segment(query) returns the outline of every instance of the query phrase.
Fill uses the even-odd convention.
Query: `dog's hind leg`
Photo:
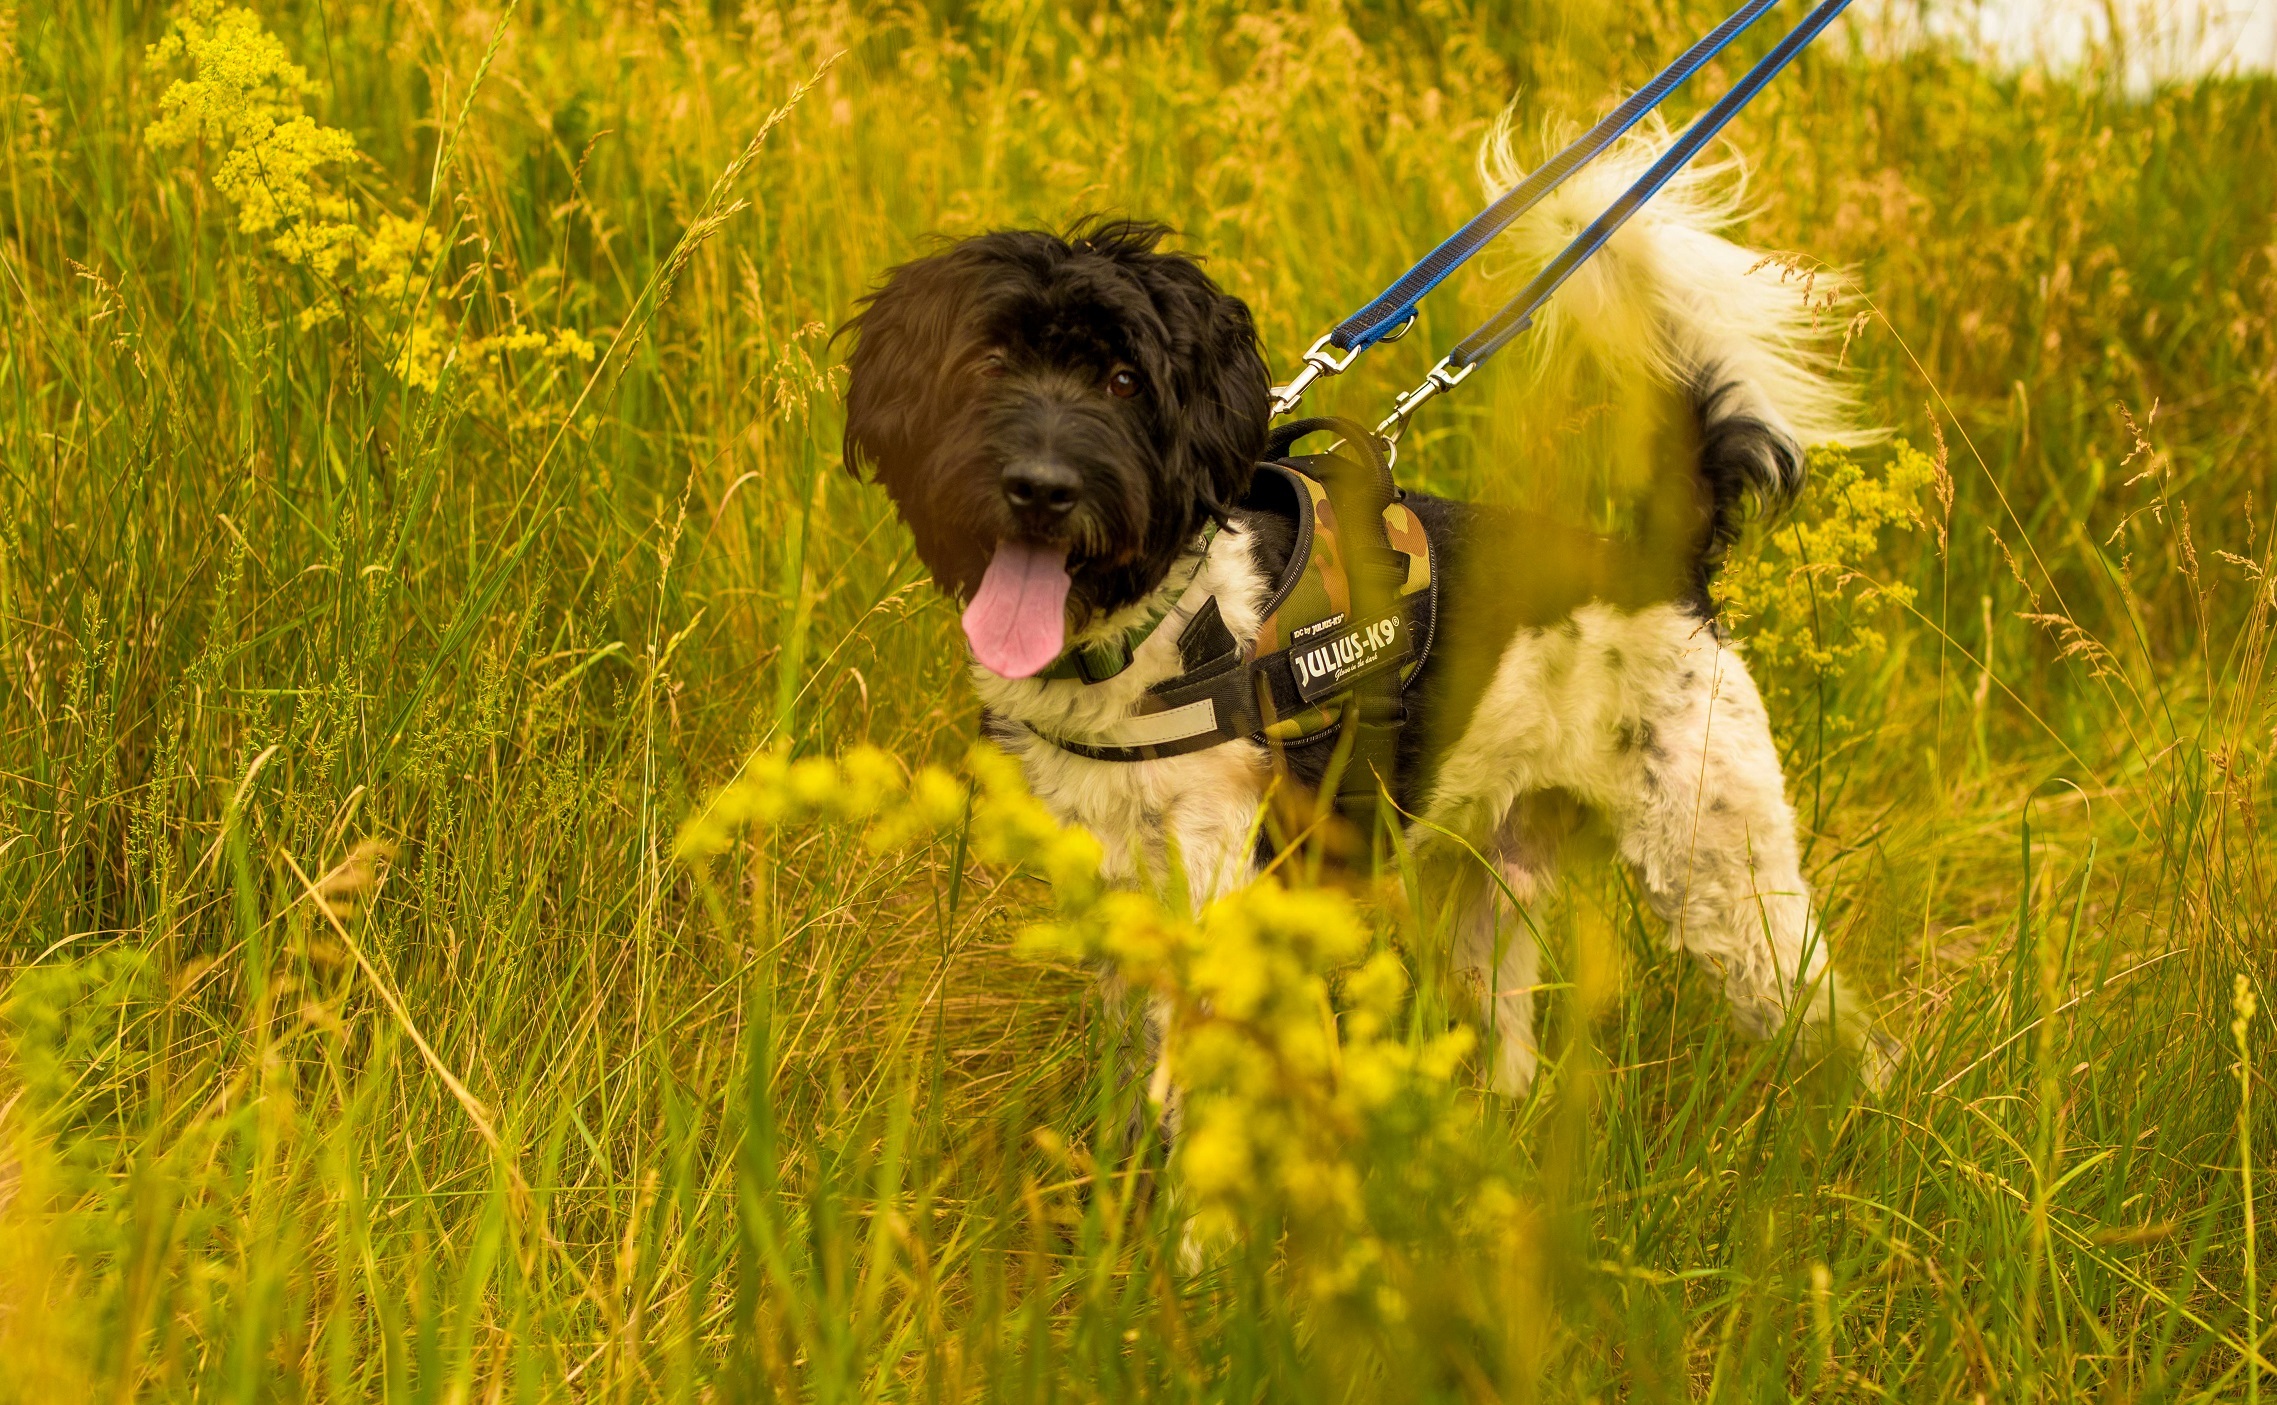
[[[1563,794],[1541,792],[1520,797],[1499,827],[1491,854],[1492,876],[1474,873],[1465,884],[1455,920],[1452,953],[1457,982],[1471,991],[1490,1034],[1489,1086],[1496,1092],[1517,1097],[1529,1088],[1539,1065],[1533,1011],[1540,961],[1539,915],[1552,893],[1560,848],[1578,821],[1578,808]]]
[[[1489,1084],[1496,1093],[1520,1096],[1530,1087],[1539,1063],[1533,1024],[1533,998],[1539,964],[1539,949],[1530,907],[1514,908],[1498,883],[1474,880],[1475,888],[1457,913],[1452,955],[1457,981],[1477,1004],[1489,1047]],[[1496,868],[1513,892],[1523,892],[1524,875],[1514,875],[1499,863]]]
[[[1839,1032],[1862,1034],[1866,1024],[1836,977],[1800,866],[1795,827],[1764,706],[1740,656],[1704,625],[1692,630],[1664,675],[1666,686],[1645,691],[1629,777],[1609,814],[1622,855],[1633,865],[1655,911],[1668,923],[1670,940],[1720,977],[1737,1025],[1752,1038],[1768,1038],[1799,1012],[1812,1043]],[[1879,1043],[1867,1051],[1869,1078],[1879,1078],[1884,1051]]]

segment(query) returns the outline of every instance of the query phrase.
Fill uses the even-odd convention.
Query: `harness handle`
[[[1391,550],[1382,515],[1384,510],[1403,496],[1393,475],[1393,458],[1384,439],[1355,420],[1325,416],[1299,420],[1274,428],[1268,440],[1268,455],[1278,460],[1286,457],[1297,441],[1316,433],[1333,432],[1366,457],[1364,465],[1336,453],[1308,458],[1303,471],[1329,488],[1331,500],[1339,504],[1339,512],[1358,511],[1373,525],[1371,545],[1380,545],[1388,554]],[[1369,470],[1364,480],[1354,470]]]
[[[1318,416],[1294,421],[1275,427],[1269,435],[1267,457],[1277,459],[1287,456],[1297,441],[1316,433],[1333,432],[1359,448],[1379,477],[1386,504],[1397,499],[1399,494],[1392,477],[1392,457],[1387,454],[1381,441],[1358,421],[1336,416]]]

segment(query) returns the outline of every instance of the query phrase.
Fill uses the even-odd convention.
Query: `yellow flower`
[[[998,748],[986,743],[977,743],[966,752],[965,763],[984,793],[994,799],[1027,798],[1029,793],[1017,761]]]
[[[1147,894],[1120,892],[1106,895],[1098,904],[1096,934],[1077,954],[1087,959],[1109,959],[1132,983],[1145,986],[1164,978],[1187,944],[1188,927]]]
[[[430,323],[417,323],[409,327],[398,350],[389,363],[390,371],[416,389],[432,391],[439,385],[442,372],[448,363],[450,348],[446,340],[447,332]]]
[[[1845,450],[1824,447],[1812,453],[1814,481],[1807,508],[1766,534],[1758,550],[1736,554],[1719,578],[1718,589],[1753,661],[1758,685],[1774,697],[1839,672],[1848,662],[1882,649],[1883,637],[1866,619],[1862,609],[1872,598],[1901,606],[1911,601],[1912,590],[1898,582],[1867,591],[1857,572],[1878,557],[1885,528],[1913,528],[1922,491],[1938,479],[1936,462],[1900,440],[1880,478],[1870,476]]]
[[[1475,1046],[1476,1038],[1470,1027],[1458,1026],[1438,1036],[1427,1045],[1417,1063],[1418,1069],[1427,1077],[1435,1081],[1444,1081],[1450,1078]]]
[[[542,349],[548,345],[546,335],[516,326],[503,333],[475,340],[468,348],[472,354],[490,360],[496,360],[512,352]]]
[[[961,816],[965,805],[965,788],[941,767],[929,765],[920,769],[913,778],[909,793],[912,811],[935,830],[943,829],[957,822]]]
[[[1230,1107],[1219,1106],[1206,1115],[1191,1119],[1179,1142],[1179,1164],[1187,1185],[1197,1197],[1207,1200],[1232,1196],[1253,1178],[1253,1150],[1242,1121]]]
[[[316,91],[304,68],[290,62],[282,43],[262,29],[258,16],[244,8],[223,9],[219,0],[189,0],[177,8],[170,32],[148,50],[152,66],[187,60],[195,76],[172,83],[159,100],[160,117],[146,128],[145,137],[154,147],[178,147],[198,139],[232,143],[247,131],[262,132],[298,114],[300,99]]]
[[[548,359],[559,361],[575,361],[589,364],[595,360],[598,348],[573,328],[562,327],[555,330],[554,339],[544,352]]]
[[[271,240],[271,248],[289,262],[305,265],[322,278],[334,278],[343,264],[354,256],[360,235],[353,225],[345,222],[345,203],[325,198],[311,198],[305,207],[293,211],[297,220]],[[240,227],[250,231],[254,205],[248,202]],[[268,206],[273,215],[282,209],[272,198]],[[312,212],[320,218],[304,218]]]
[[[1364,1111],[1380,1108],[1396,1096],[1406,1070],[1403,1049],[1371,1042],[1345,1050],[1343,1061],[1344,1085],[1358,1108]]]
[[[460,331],[437,305],[431,289],[443,240],[423,222],[381,212],[361,223],[354,204],[333,187],[334,169],[356,160],[358,147],[349,132],[322,124],[302,110],[319,88],[250,10],[211,0],[186,0],[175,8],[169,33],[148,50],[152,65],[185,64],[190,74],[171,83],[159,98],[159,115],[144,130],[153,150],[177,150],[201,143],[218,149],[210,181],[234,210],[239,232],[264,237],[275,256],[340,286],[378,345],[388,348],[388,370],[416,389],[435,391],[460,342]],[[547,332],[514,326],[467,344],[473,360],[488,370],[474,385],[495,406],[501,399],[497,363],[510,351],[536,351],[548,361],[590,363],[598,354],[593,344],[571,328]],[[329,299],[297,314],[296,326],[308,332],[342,317],[341,308]]]
[[[1383,1245],[1371,1220],[1370,1188],[1392,1173],[1402,1197],[1439,1195],[1450,1207],[1467,1203],[1480,1177],[1460,1151],[1473,1114],[1451,1083],[1476,1041],[1462,1028],[1413,1044],[1392,1036],[1409,986],[1396,952],[1376,950],[1359,907],[1341,892],[1290,890],[1270,877],[1218,898],[1197,917],[1150,891],[1101,892],[1099,844],[1086,832],[1061,825],[1025,788],[1017,763],[989,747],[968,754],[962,779],[930,765],[903,782],[900,765],[880,751],[861,747],[840,760],[759,756],[682,830],[681,853],[695,858],[725,848],[738,828],[831,819],[869,823],[866,841],[879,852],[936,838],[969,821],[972,852],[986,862],[1029,865],[1051,879],[1060,919],[1027,927],[1016,940],[1023,953],[1109,963],[1129,990],[1166,1013],[1162,1070],[1185,1095],[1185,1118],[1174,1161],[1201,1242],[1251,1234],[1285,1245],[1312,1291],[1386,1323],[1404,1316],[1410,1303],[1385,1277]],[[1520,1218],[1503,1188],[1489,1196],[1465,1233],[1499,1234]],[[1346,1010],[1340,1031],[1331,980],[1339,982]],[[1406,1159],[1386,1166],[1384,1146]]]
[[[1057,899],[1063,907],[1084,908],[1097,899],[1104,853],[1095,836],[1079,829],[1063,829],[1045,841],[1038,862],[1052,885]]]
[[[838,798],[841,816],[855,820],[866,820],[880,813],[892,799],[905,792],[906,781],[899,763],[880,748],[865,745],[854,748],[841,759],[846,776]]]
[[[1407,990],[1406,972],[1397,954],[1387,949],[1377,953],[1344,979],[1343,992],[1352,1009],[1349,1024],[1356,1035],[1371,1037],[1381,1033],[1393,1018]]]
[[[1267,956],[1257,946],[1247,925],[1228,920],[1222,911],[1211,914],[1216,920],[1207,924],[1205,950],[1193,964],[1189,977],[1195,993],[1207,999],[1217,1015],[1242,1021],[1256,1016],[1272,990]]]
[[[1264,1092],[1269,1082],[1269,1073],[1254,1043],[1233,1027],[1217,1020],[1200,1020],[1186,1031],[1176,1054],[1180,1079],[1190,1088],[1222,1093]]]
[[[187,61],[193,76],[173,82],[159,98],[159,116],[145,128],[145,139],[155,150],[177,149],[201,140],[225,148],[212,176],[215,189],[237,207],[239,230],[250,235],[280,231],[270,245],[281,256],[330,278],[352,251],[356,233],[344,202],[323,184],[322,169],[352,160],[357,147],[347,131],[318,124],[299,110],[302,99],[315,93],[316,86],[249,9],[221,9],[218,0],[190,0],[176,11],[172,31],[149,51],[153,64]]]
[[[425,281],[427,264],[440,250],[441,236],[422,220],[415,220],[384,213],[377,217],[362,242],[360,257],[368,297],[403,302],[418,299]]]
[[[799,759],[790,766],[787,778],[788,795],[800,812],[819,813],[840,790],[840,773],[837,764],[828,758],[816,756]]]
[[[1350,1164],[1341,1160],[1304,1158],[1287,1161],[1282,1170],[1282,1187],[1300,1210],[1314,1216],[1337,1216],[1358,1215],[1361,1205],[1360,1182],[1356,1171]]]

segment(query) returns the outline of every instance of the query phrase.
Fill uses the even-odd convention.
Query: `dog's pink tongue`
[[[974,656],[990,671],[1007,678],[1028,678],[1054,661],[1064,649],[1065,603],[1071,581],[1065,566],[1066,548],[1047,548],[1006,540],[999,542],[979,588],[961,619]]]

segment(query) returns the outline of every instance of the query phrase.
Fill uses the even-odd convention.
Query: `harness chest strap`
[[[1157,708],[1116,725],[1112,741],[1089,742],[1041,733],[1058,748],[1090,759],[1129,762],[1175,757],[1237,740],[1265,740],[1278,723],[1320,708],[1334,722],[1342,717],[1331,704],[1367,681],[1420,660],[1434,629],[1434,599],[1429,593],[1415,595],[1385,614],[1249,660],[1224,626],[1214,597],[1207,602],[1179,638],[1186,658],[1220,644],[1214,658],[1149,691]],[[1389,709],[1398,707],[1394,688]],[[1389,716],[1362,720],[1393,721]]]
[[[1089,737],[1037,733],[1061,749],[1099,761],[1131,762],[1183,755],[1239,739],[1294,744],[1353,723],[1372,733],[1399,723],[1399,692],[1427,655],[1434,632],[1436,587],[1431,545],[1414,513],[1394,494],[1382,469],[1365,481],[1377,491],[1353,493],[1357,463],[1324,455],[1269,464],[1259,470],[1265,498],[1280,495],[1297,528],[1294,550],[1263,610],[1257,639],[1245,650],[1226,629],[1215,597],[1206,600],[1178,637],[1183,672],[1147,691],[1139,713]],[[1356,532],[1342,530],[1326,479],[1342,478],[1347,516],[1368,524]],[[1373,603],[1380,608],[1362,615],[1354,606]]]

